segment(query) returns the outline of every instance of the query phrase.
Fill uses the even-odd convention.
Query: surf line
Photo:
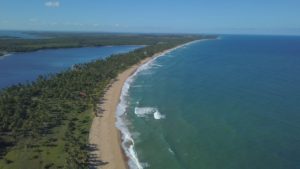
[[[203,40],[194,40],[196,41],[189,42],[175,47],[156,54],[151,57],[150,60],[147,61],[143,64],[138,67],[134,72],[134,73],[127,78],[123,86],[121,91],[120,100],[117,106],[116,113],[116,127],[120,130],[121,134],[121,145],[123,149],[125,154],[128,158],[128,164],[130,169],[143,169],[143,165],[142,164],[139,160],[136,152],[134,146],[135,148],[135,143],[129,130],[126,123],[125,114],[127,106],[127,100],[126,100],[130,86],[134,80],[134,77],[140,72],[148,69],[153,62],[158,58],[167,54],[179,48],[198,42]],[[150,58],[145,58],[148,59]]]

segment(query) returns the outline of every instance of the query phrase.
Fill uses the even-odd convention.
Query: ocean
[[[177,49],[162,56],[141,67],[133,76],[129,78],[123,88],[121,99],[117,112],[117,127],[121,128],[123,135],[123,146],[129,158],[130,169],[145,168],[154,169],[300,169],[300,37],[292,36],[233,36],[227,35],[215,40],[199,41]]]
[[[99,59],[102,59],[109,56],[113,54],[124,53],[134,50],[143,46],[125,46],[112,46],[94,47],[72,48],[52,49],[48,49],[31,52],[12,53],[5,56],[0,57],[0,89],[3,88],[20,83],[26,83],[30,82],[34,80],[40,75],[44,75],[56,73],[71,68],[75,64],[85,63]]]

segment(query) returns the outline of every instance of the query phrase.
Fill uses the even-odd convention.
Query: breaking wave
[[[140,72],[146,70],[150,68],[150,64],[157,58],[155,58],[139,67],[134,74],[129,77],[125,82],[122,88],[121,96],[120,97],[120,101],[117,107],[116,114],[116,127],[121,131],[122,135],[122,148],[123,148],[126,155],[129,158],[128,163],[130,169],[143,169],[144,167],[140,161],[139,161],[137,153],[134,149],[134,147],[135,143],[129,130],[126,123],[125,114],[127,106],[127,101],[128,93],[130,86],[133,81],[135,76]]]
[[[153,115],[153,118],[157,120],[165,118],[165,115],[162,115],[157,108],[147,107],[135,107],[135,114],[139,117],[147,117],[151,115]]]
[[[134,147],[135,143],[131,134],[127,126],[127,122],[125,116],[127,106],[127,101],[128,93],[130,86],[133,81],[135,76],[140,72],[148,69],[152,67],[153,66],[162,66],[160,65],[153,65],[153,63],[157,58],[166,54],[176,49],[189,44],[194,43],[192,42],[191,42],[166,51],[161,53],[160,54],[138,68],[125,82],[122,88],[120,99],[120,101],[117,107],[116,114],[116,127],[121,131],[122,137],[122,149],[123,147],[125,153],[128,158],[128,164],[130,169],[143,169],[143,168],[148,166],[148,164],[147,163],[143,164],[139,161],[137,152],[135,151]],[[154,112],[152,108],[141,108],[143,109],[138,109],[136,110],[141,112],[137,113],[141,116],[142,116],[146,114],[151,111],[153,115],[154,119],[160,119],[165,118],[165,116],[159,113],[159,112],[156,108]]]

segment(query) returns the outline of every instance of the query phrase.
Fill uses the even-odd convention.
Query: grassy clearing
[[[80,140],[80,142],[87,142],[89,129],[94,115],[92,109],[90,109],[81,113],[72,114],[67,118],[71,120],[65,120],[64,125],[59,126],[52,129],[52,133],[35,140],[30,139],[26,139],[22,140],[3,157],[3,160],[0,160],[0,169],[21,169],[44,168],[66,168],[65,164],[68,155],[67,155],[65,150],[65,146],[68,142],[65,136],[70,131],[68,126],[71,121],[74,123],[74,129],[72,133],[76,139]]]

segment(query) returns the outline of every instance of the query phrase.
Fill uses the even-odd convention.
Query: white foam
[[[116,114],[116,127],[121,131],[122,135],[122,147],[127,157],[129,158],[128,163],[130,169],[143,169],[143,165],[139,162],[137,154],[134,149],[134,145],[135,143],[129,130],[126,124],[126,120],[124,116],[125,112],[126,112],[127,104],[126,98],[128,95],[128,91],[133,80],[133,79],[137,74],[139,72],[143,70],[146,70],[149,63],[146,63],[138,68],[137,71],[126,80],[122,88],[121,96],[120,97],[120,101],[117,107]]]
[[[5,53],[4,55],[0,56],[0,60],[2,60],[12,55],[14,53]]]
[[[156,67],[162,67],[162,65],[153,63],[151,66]]]
[[[154,119],[159,120],[160,119],[164,119],[165,117],[165,115],[162,115],[159,111],[155,111],[154,115],[153,113]]]
[[[175,154],[173,150],[170,148],[168,148],[168,150],[173,156]]]
[[[153,118],[157,120],[165,118],[165,115],[162,115],[157,108],[149,107],[135,107],[135,111],[134,113],[139,117],[148,117],[148,116],[153,114]]]
[[[126,99],[128,95],[128,91],[130,87],[130,85],[133,81],[134,77],[140,72],[144,70],[146,70],[150,68],[152,63],[159,57],[164,55],[174,50],[187,45],[197,42],[198,41],[194,41],[174,48],[161,53],[146,63],[141,66],[126,80],[124,85],[123,85],[119,103],[117,107],[116,114],[116,127],[121,131],[122,135],[122,147],[127,157],[129,158],[128,163],[130,169],[142,169],[144,168],[143,164],[139,161],[137,152],[134,149],[134,147],[135,143],[129,130],[126,124],[125,111],[126,113],[127,103]],[[156,114],[157,117],[161,117],[157,112]]]
[[[141,85],[135,85],[130,87],[137,88],[144,87]]]
[[[135,107],[135,114],[139,117],[146,117],[146,116],[154,113],[158,110],[156,108],[148,107]]]

